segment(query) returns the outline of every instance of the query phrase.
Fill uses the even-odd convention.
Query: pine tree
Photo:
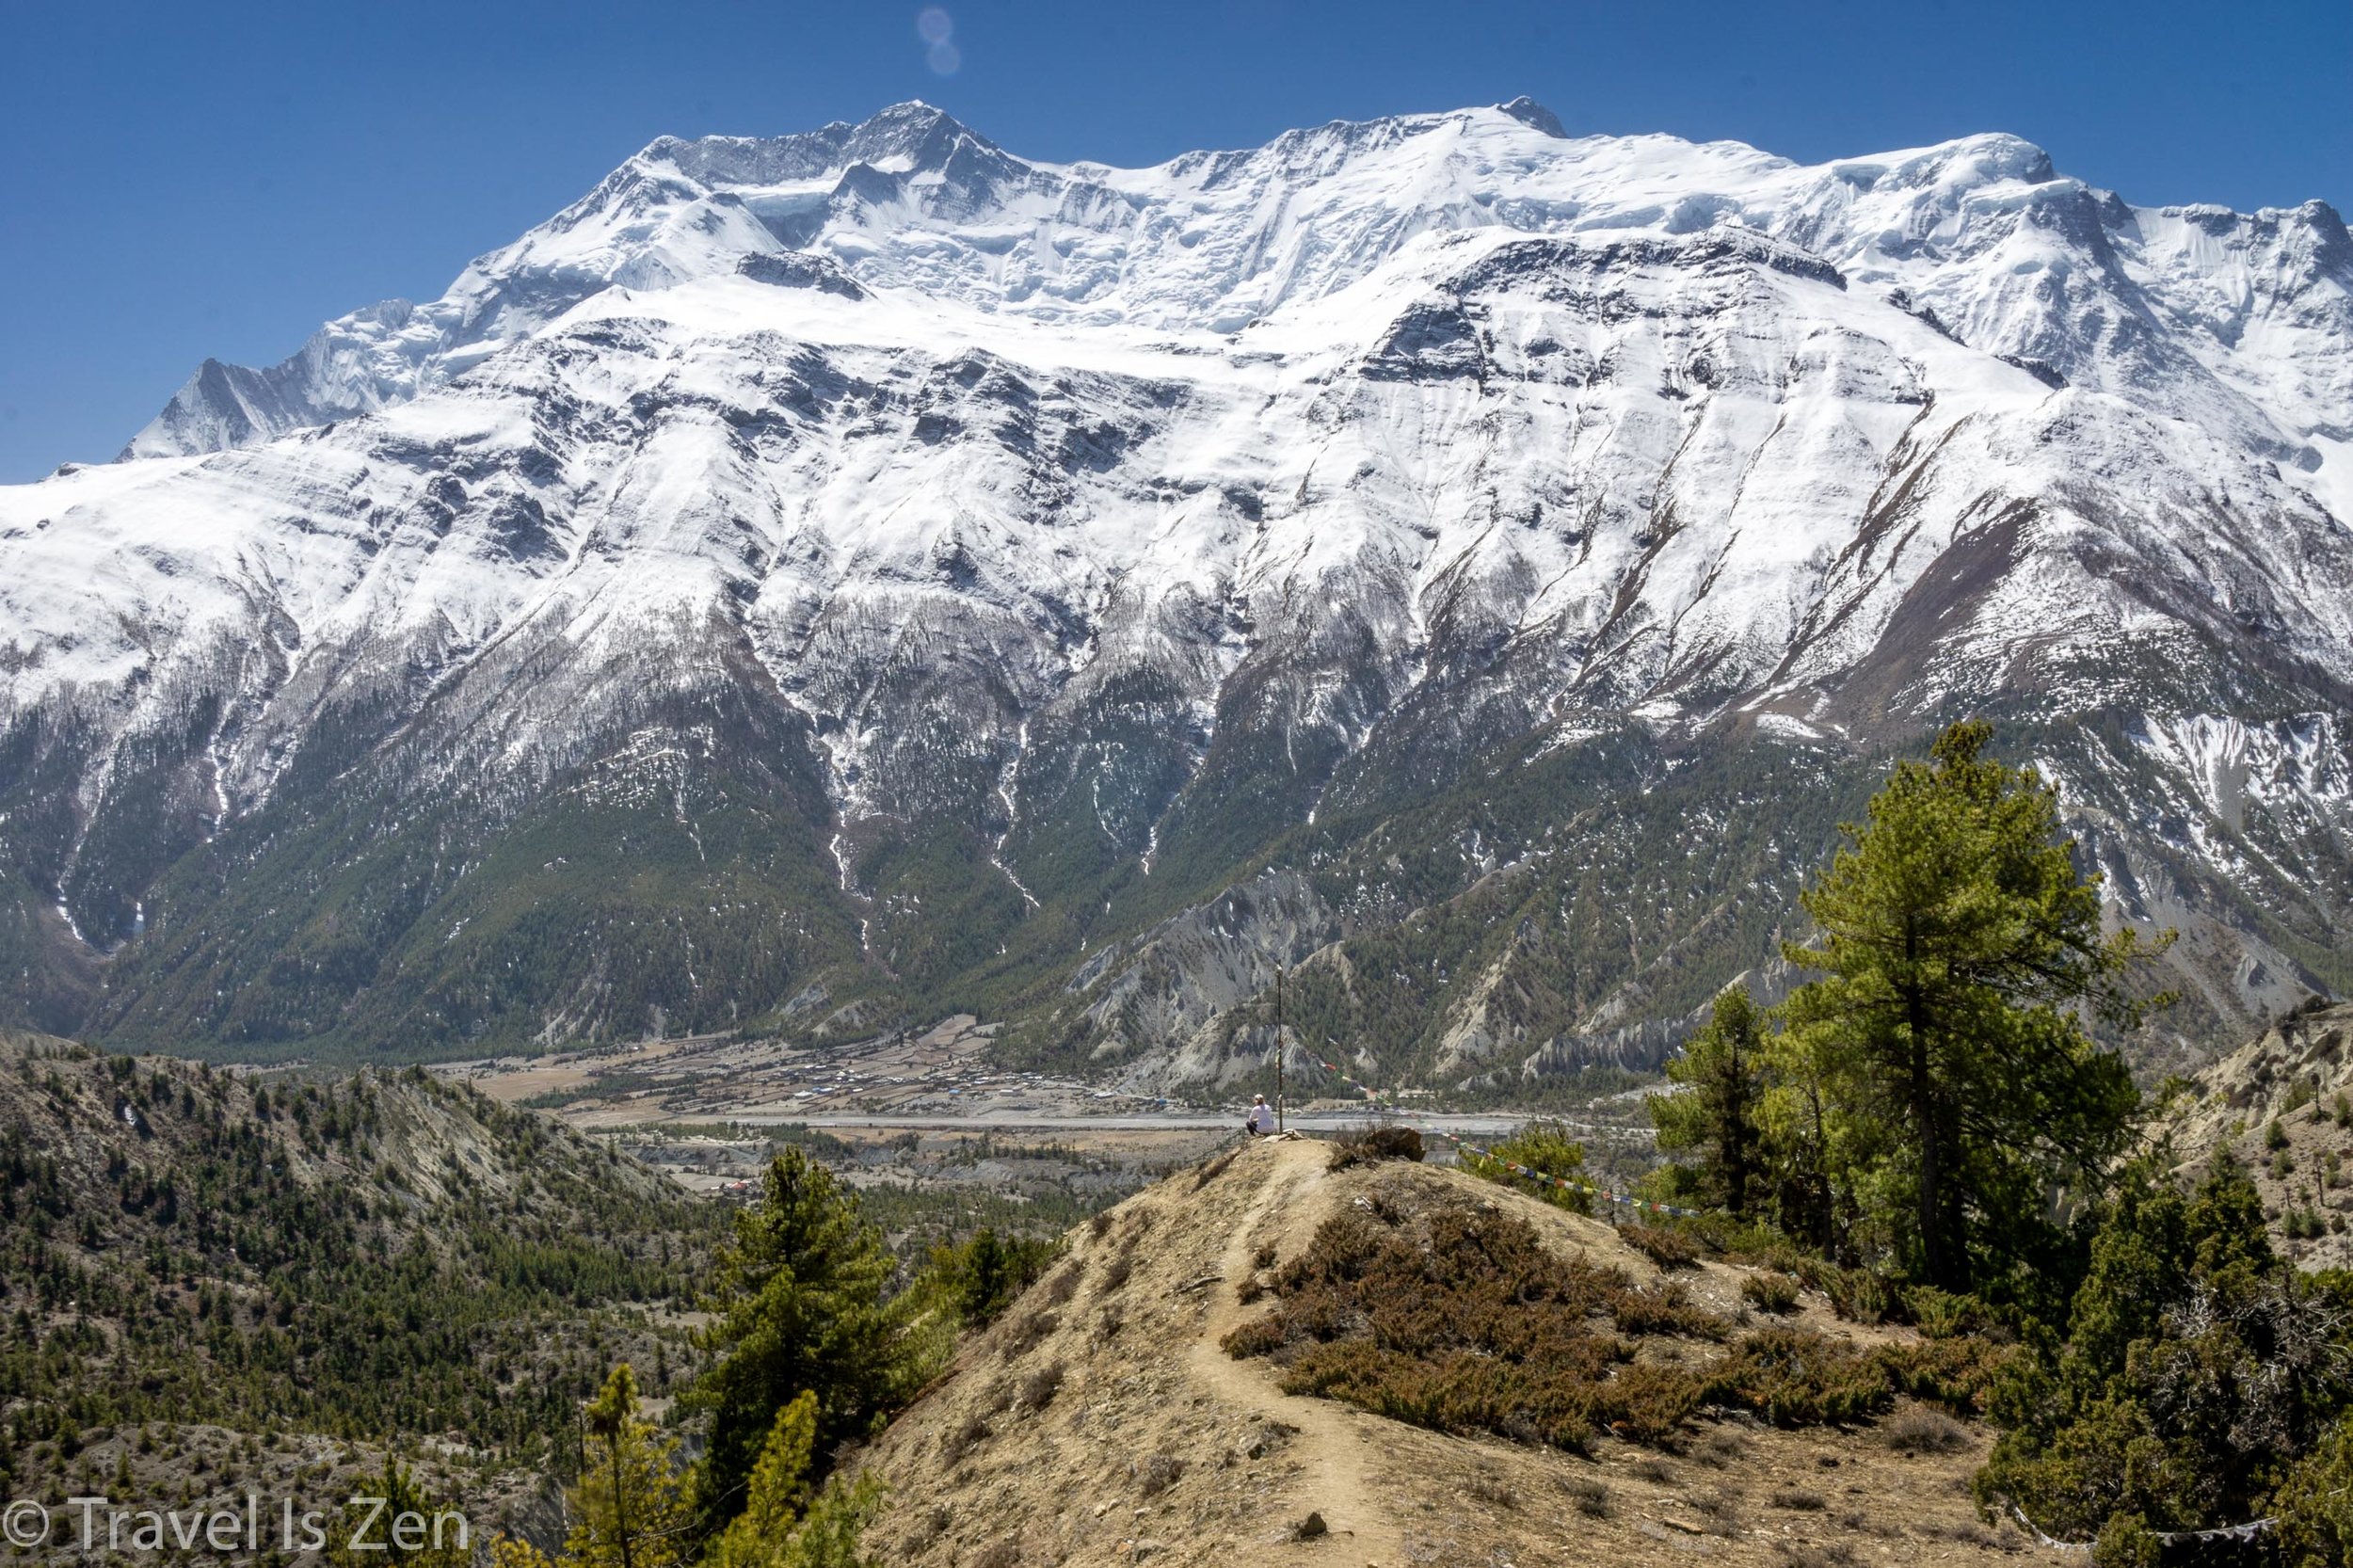
[[[786,1148],[771,1161],[759,1206],[738,1213],[733,1242],[722,1252],[710,1305],[718,1316],[700,1337],[716,1358],[689,1397],[712,1417],[709,1448],[696,1479],[698,1528],[714,1532],[744,1509],[751,1473],[781,1410],[806,1391],[817,1400],[816,1453],[829,1453],[844,1440],[864,1435],[904,1394],[915,1370],[904,1328],[913,1307],[883,1299],[895,1264],[878,1229],[863,1219],[828,1172],[796,1148]]]
[[[502,1534],[493,1538],[490,1544],[488,1568],[555,1568],[544,1553],[528,1542],[516,1537]]]
[[[864,1528],[879,1507],[882,1485],[869,1476],[849,1483],[834,1477],[812,1498],[809,1481],[818,1426],[818,1400],[813,1393],[806,1391],[780,1411],[748,1480],[745,1506],[713,1544],[703,1568],[865,1568],[858,1548]]]
[[[808,1496],[808,1478],[817,1432],[817,1398],[807,1390],[780,1411],[748,1480],[745,1506],[719,1537],[706,1560],[707,1568],[766,1568],[800,1516]]]
[[[674,1464],[676,1441],[660,1433],[638,1416],[634,1375],[627,1362],[615,1367],[603,1386],[583,1414],[589,1441],[581,1476],[567,1496],[575,1523],[565,1545],[562,1568],[668,1568],[683,1559],[687,1517]]]
[[[1553,1206],[1580,1214],[1593,1213],[1593,1197],[1584,1181],[1585,1148],[1565,1124],[1556,1121],[1537,1121],[1525,1124],[1517,1132],[1492,1144],[1486,1156],[1465,1153],[1461,1167],[1471,1174],[1529,1193]],[[1508,1167],[1513,1163],[1549,1177],[1557,1177],[1577,1184],[1564,1189],[1549,1181],[1521,1176]]]
[[[373,1563],[396,1568],[466,1568],[472,1560],[470,1529],[462,1525],[462,1512],[427,1493],[409,1471],[388,1453],[378,1476],[353,1503],[345,1507],[338,1528],[330,1529],[328,1560],[338,1568]],[[423,1532],[396,1530],[393,1524],[407,1514],[425,1522]]]
[[[1719,994],[1709,1021],[1667,1065],[1668,1077],[1685,1092],[1647,1096],[1647,1107],[1657,1131],[1657,1147],[1666,1153],[1696,1152],[1696,1163],[1676,1168],[1675,1192],[1683,1197],[1747,1219],[1760,1208],[1767,1179],[1759,1113],[1768,1080],[1765,1069],[1765,1016],[1741,985]]]
[[[2100,1537],[2103,1561],[2146,1541],[2145,1530],[2201,1530],[2279,1512],[2302,1517],[2307,1534],[2326,1536],[2353,1514],[2342,1508],[2345,1447],[2329,1435],[2353,1407],[2353,1364],[2339,1288],[2303,1273],[2271,1249],[2256,1188],[2225,1153],[2188,1189],[2164,1169],[2164,1156],[2136,1161],[2091,1246],[2089,1271],[2073,1297],[2065,1342],[2034,1329],[1993,1389],[1990,1412],[2005,1431],[1975,1485],[1982,1501],[2020,1506],[2040,1528],[2061,1537]],[[2343,1561],[2288,1553],[2288,1561]]]
[[[1900,762],[1823,878],[1801,897],[1819,934],[1812,945],[1787,944],[1790,961],[1823,973],[1786,1002],[1787,1034],[1821,1066],[1833,1112],[1864,1125],[1849,1141],[1871,1151],[1854,1181],[1884,1234],[1907,1251],[1910,1271],[1942,1288],[1967,1289],[2052,1249],[2054,1194],[2095,1189],[2127,1136],[2138,1100],[2122,1059],[2089,1039],[2081,1017],[2086,1011],[2119,1028],[2137,1027],[2144,1010],[2125,983],[2150,951],[2129,931],[2102,936],[2097,878],[2076,869],[2073,843],[2059,838],[2056,795],[2030,768],[2013,770],[1982,756],[1991,728],[1973,722],[1951,727],[1935,743],[1931,763]]]

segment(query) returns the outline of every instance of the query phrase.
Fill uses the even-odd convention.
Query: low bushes
[[[1898,1394],[1913,1394],[1965,1410],[1978,1403],[2002,1353],[1977,1340],[1958,1338],[1861,1350],[1797,1327],[1775,1325],[1742,1334],[1672,1281],[1642,1288],[1622,1271],[1548,1254],[1528,1223],[1504,1212],[1442,1202],[1417,1211],[1394,1202],[1330,1219],[1305,1251],[1272,1275],[1275,1309],[1239,1327],[1224,1342],[1229,1354],[1274,1358],[1286,1391],[1337,1399],[1394,1418],[1451,1432],[1481,1432],[1577,1448],[1602,1432],[1638,1442],[1663,1442],[1705,1405],[1744,1410],[1783,1425],[1849,1421],[1887,1413]],[[1704,1365],[1644,1358],[1638,1341],[1660,1338],[1728,1344]],[[1785,1276],[1768,1276],[1794,1301],[1797,1284]]]

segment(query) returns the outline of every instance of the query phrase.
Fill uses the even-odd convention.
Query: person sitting
[[[1246,1128],[1253,1137],[1273,1133],[1276,1128],[1276,1117],[1273,1108],[1268,1104],[1263,1094],[1256,1096],[1246,1121]]]

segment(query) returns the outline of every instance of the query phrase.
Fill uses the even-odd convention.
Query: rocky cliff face
[[[1391,1071],[1455,1079],[1655,1059],[1715,984],[1769,959],[1797,886],[1897,748],[1973,712],[2058,780],[2122,917],[2184,926],[2181,1042],[2351,974],[2353,768],[2344,726],[2353,665],[2353,243],[2331,210],[2135,209],[2000,136],[1808,168],[1730,144],[1566,137],[1528,104],[1312,130],[1139,171],[1023,161],[922,104],[796,136],[656,143],[550,223],[473,264],[441,300],[359,312],[270,371],[206,366],[120,462],[0,492],[0,948],[17,1013],[52,1026],[245,1051],[415,1050],[669,1028],[842,1029],[957,1006],[1012,1019],[1014,1048],[1211,1078],[1256,1051],[1237,1007],[1300,958],[1303,1016]]]

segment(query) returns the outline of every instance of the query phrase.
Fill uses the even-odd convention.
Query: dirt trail
[[[1657,1285],[1657,1269],[1607,1225],[1457,1173],[1398,1160],[1329,1170],[1332,1144],[1305,1139],[1226,1149],[1071,1232],[1064,1257],[992,1327],[967,1341],[954,1370],[876,1442],[869,1461],[892,1496],[869,1540],[879,1560],[914,1568],[1222,1568],[1255,1560],[1316,1568],[1613,1568],[1700,1557],[1727,1568],[1783,1568],[1804,1561],[1899,1568],[1926,1562],[2015,1564],[2031,1548],[2014,1527],[1977,1519],[1970,1481],[1992,1438],[1977,1422],[1934,1451],[1897,1448],[1871,1423],[1785,1430],[1727,1411],[1703,1412],[1673,1446],[1653,1448],[1599,1437],[1579,1451],[1480,1434],[1451,1434],[1279,1391],[1272,1357],[1229,1358],[1219,1342],[1275,1302],[1241,1304],[1237,1291],[1262,1265],[1301,1257],[1324,1222],[1360,1204],[1374,1215],[1463,1202],[1524,1220],[1549,1247]],[[1737,1314],[1746,1270],[1714,1261],[1678,1273],[1674,1285],[1711,1313]],[[1817,1296],[1788,1322],[1833,1339],[1870,1343],[1906,1331],[1840,1322]],[[1713,1343],[1657,1336],[1642,1352],[1670,1360],[1721,1354]],[[1287,1535],[1313,1510],[1330,1533],[1302,1542]]]
[[[1331,1145],[1301,1140],[1277,1146],[1277,1172],[1263,1183],[1258,1195],[1234,1226],[1223,1261],[1223,1277],[1201,1332],[1189,1350],[1189,1370],[1198,1383],[1243,1413],[1257,1413],[1297,1430],[1283,1451],[1303,1469],[1293,1490],[1293,1525],[1310,1510],[1320,1512],[1337,1541],[1348,1546],[1350,1562],[1361,1560],[1374,1568],[1402,1568],[1407,1560],[1402,1532],[1384,1506],[1383,1489],[1372,1480],[1370,1434],[1364,1429],[1372,1418],[1335,1401],[1285,1394],[1275,1385],[1271,1364],[1261,1357],[1238,1362],[1222,1348],[1223,1337],[1261,1308],[1241,1306],[1234,1288],[1255,1272],[1257,1248],[1271,1243],[1284,1258],[1302,1249],[1327,1215],[1331,1195],[1325,1178]]]

